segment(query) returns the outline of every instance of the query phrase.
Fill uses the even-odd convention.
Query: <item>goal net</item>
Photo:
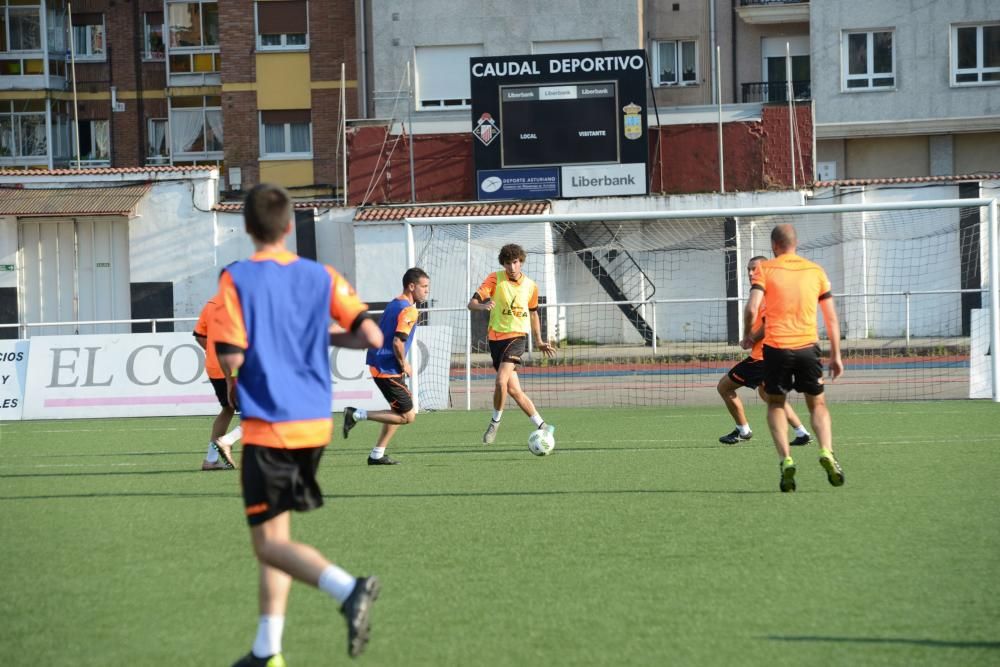
[[[494,376],[486,338],[487,315],[465,308],[472,293],[489,273],[502,269],[497,258],[501,245],[518,242],[527,252],[524,272],[539,284],[543,333],[559,347],[556,358],[547,359],[533,348],[519,372],[523,387],[539,406],[657,406],[718,403],[717,381],[747,353],[737,346],[742,330],[742,311],[749,289],[746,265],[753,256],[771,257],[769,234],[777,223],[793,223],[798,235],[798,253],[824,267],[832,283],[841,329],[845,375],[828,389],[835,401],[890,401],[991,396],[989,256],[989,207],[955,202],[933,208],[898,210],[841,210],[855,207],[822,206],[729,215],[704,211],[657,219],[627,219],[625,214],[607,214],[603,220],[573,220],[563,216],[543,222],[465,218],[459,222],[411,220],[415,261],[431,275],[432,287],[423,336],[432,355],[448,358],[448,386],[421,387],[421,398],[436,406],[481,409],[491,406]],[[824,354],[829,349],[821,316],[818,331]],[[440,334],[446,338],[445,349],[432,341]]]

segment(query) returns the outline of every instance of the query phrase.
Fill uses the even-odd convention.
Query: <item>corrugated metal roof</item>
[[[546,213],[549,208],[549,201],[529,201],[527,202],[478,203],[465,203],[419,206],[372,206],[359,209],[354,217],[355,221],[397,221],[409,218],[432,217],[514,215],[534,215]]]
[[[149,188],[148,184],[119,187],[81,188],[0,188],[0,215],[24,217],[38,216],[85,215],[130,215]]]
[[[213,165],[188,165],[184,166],[157,166],[135,167],[122,167],[118,168],[106,167],[75,169],[0,169],[0,176],[40,176],[63,175],[101,175],[176,172],[207,171],[219,168]]]
[[[990,180],[1000,180],[1000,173],[979,173],[977,174],[932,176],[920,177],[901,177],[867,178],[818,181],[814,183],[814,187],[837,187],[869,185],[910,184],[918,184],[954,182],[964,182]]]

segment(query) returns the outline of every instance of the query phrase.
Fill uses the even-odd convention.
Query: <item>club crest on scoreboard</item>
[[[641,138],[642,134],[642,123],[640,114],[642,107],[634,103],[631,103],[623,107],[624,116],[623,117],[623,128],[624,134],[627,139],[634,140]]]
[[[502,132],[489,112],[482,114],[472,132],[484,145],[488,146]]]

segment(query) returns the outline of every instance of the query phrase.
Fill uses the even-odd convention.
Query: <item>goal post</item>
[[[425,354],[447,357],[447,396],[434,398],[435,406],[482,409],[491,406],[493,371],[486,343],[486,316],[465,307],[482,278],[501,269],[496,256],[505,243],[519,243],[527,253],[524,272],[539,284],[543,334],[560,348],[554,360],[532,351],[519,374],[524,388],[540,406],[649,406],[718,404],[717,382],[746,353],[737,346],[748,289],[747,260],[756,255],[771,256],[769,234],[777,223],[791,223],[797,229],[799,254],[822,265],[831,279],[840,323],[846,375],[830,388],[835,401],[910,400],[980,397],[1000,401],[1000,367],[991,351],[1000,349],[997,200],[982,198],[751,208],[491,216],[410,217],[405,222],[409,258],[431,275],[431,300],[426,314]],[[827,336],[820,317],[819,336],[825,349]]]

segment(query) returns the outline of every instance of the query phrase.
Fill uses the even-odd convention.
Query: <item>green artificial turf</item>
[[[722,408],[542,410],[557,429],[554,455],[537,459],[526,450],[530,422],[514,409],[507,411],[495,445],[480,444],[488,413],[445,412],[421,414],[415,424],[401,429],[389,450],[403,465],[371,468],[364,463],[378,426],[361,422],[345,443],[338,435],[320,466],[326,507],[294,518],[294,534],[355,574],[380,574],[384,592],[375,607],[372,643],[356,664],[369,666],[688,665],[993,665],[1000,663],[1000,454],[995,434],[1000,408],[989,402],[955,402],[832,405],[836,450],[847,475],[845,487],[832,488],[818,463],[815,443],[792,451],[799,465],[797,493],[779,493],[777,461],[760,407],[750,413],[755,439],[735,447],[716,441],[733,426]],[[13,422],[0,425],[0,615],[0,649],[7,665],[229,665],[250,648],[256,631],[256,570],[241,507],[237,472],[200,472],[211,418]],[[335,602],[316,589],[294,585],[283,637],[289,667],[347,664],[345,633]]]

